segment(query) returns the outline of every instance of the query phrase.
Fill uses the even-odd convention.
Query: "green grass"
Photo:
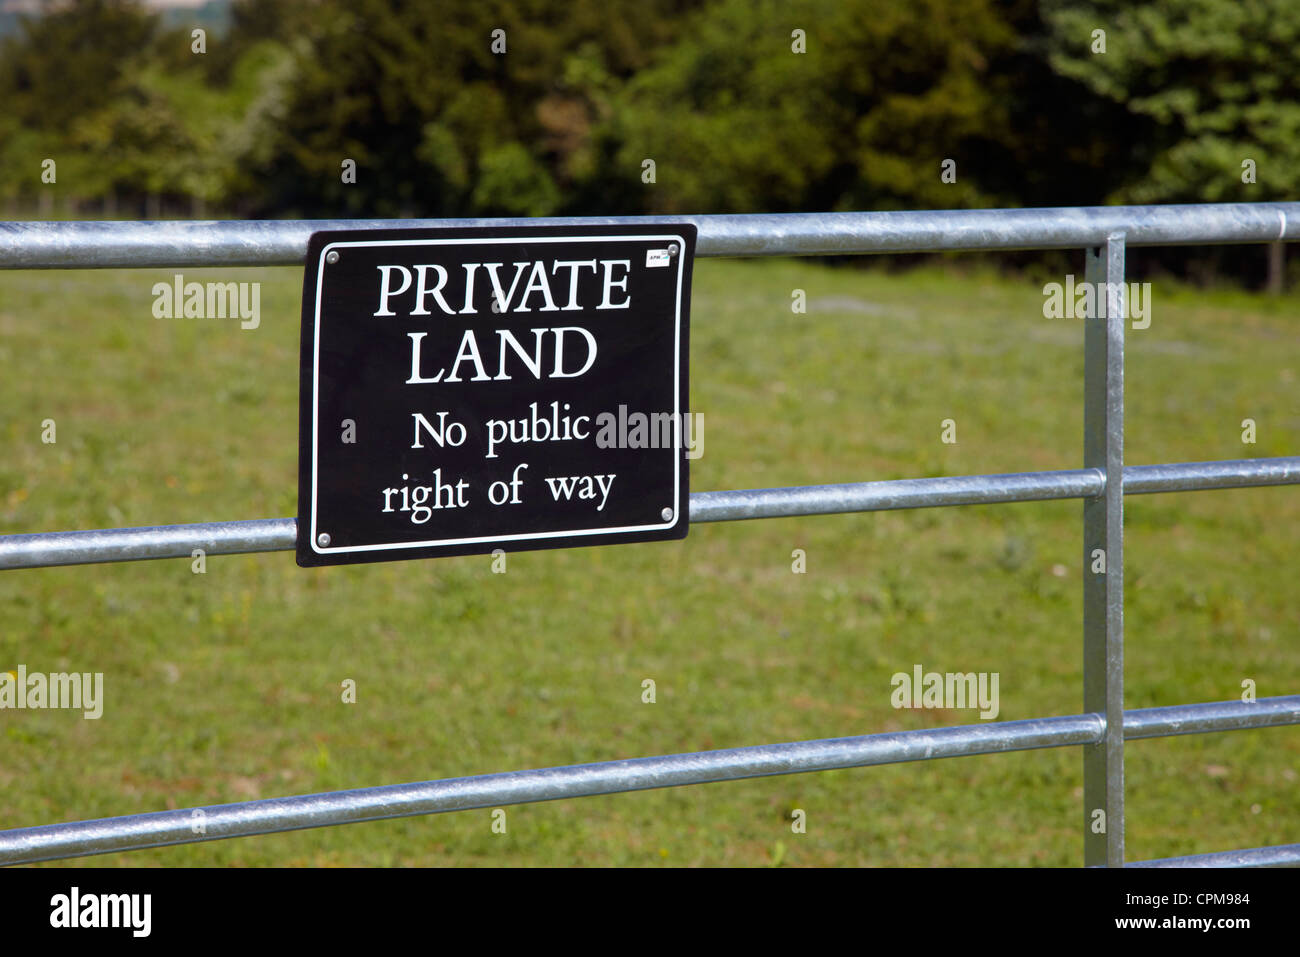
[[[208,558],[203,576],[183,560],[0,573],[0,669],[104,671],[107,701],[97,723],[65,711],[0,711],[0,828],[497,771],[979,721],[975,711],[894,711],[890,675],[912,669],[999,672],[1002,721],[1081,711],[1081,504],[1077,501],[696,525],[685,542],[511,554],[506,575],[492,575],[490,556],[302,570],[288,553]],[[691,337],[692,410],[705,413],[705,455],[691,466],[695,491],[1079,467],[1082,453],[1082,324],[1042,318],[1041,284],[939,266],[901,275],[791,261],[699,262],[696,266]],[[151,286],[174,271],[0,273],[0,533],[291,516],[295,511],[299,269],[185,271],[189,279],[262,280],[262,327],[245,332],[234,321],[153,319]],[[736,782],[509,808],[507,834],[493,834],[487,809],[100,857],[103,865],[1076,865],[1082,860],[1082,757],[1071,748]],[[1266,696],[1300,692],[1296,551],[1300,498],[1293,487],[1134,497],[1126,501],[1126,703],[1129,708],[1236,698],[1246,677]],[[1151,328],[1128,334],[1126,458],[1130,464],[1296,454],[1300,449],[1300,300],[1186,290],[1158,282]],[[1140,859],[1300,840],[1300,728],[1134,742],[1127,750],[1129,858]],[[791,314],[792,289],[807,290],[808,314]],[[1242,445],[1240,421],[1257,421],[1258,444]],[[41,420],[57,420],[57,444],[41,444]],[[944,418],[957,421],[957,445],[939,442]],[[791,833],[792,809],[806,810],[807,834]],[[807,574],[791,574],[794,548],[807,551]],[[641,703],[642,679],[657,681],[657,703]],[[357,681],[357,704],[340,702],[345,678]]]

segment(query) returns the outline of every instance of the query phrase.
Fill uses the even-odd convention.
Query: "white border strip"
[[[666,234],[645,235],[508,237],[357,241],[330,243],[322,248],[318,262],[313,347],[312,465],[309,543],[314,553],[324,555],[510,541],[525,541],[604,534],[620,534],[669,528],[683,518],[680,497],[681,450],[673,445],[673,520],[666,522],[633,526],[610,527],[518,534],[323,548],[318,544],[317,517],[319,418],[319,354],[323,276],[328,252],[335,249],[386,246],[463,245],[517,244],[521,242],[542,243],[676,241],[679,245],[678,267],[674,323],[673,390],[674,418],[680,420],[681,384],[680,380],[681,354],[682,285],[687,245],[682,236]]]

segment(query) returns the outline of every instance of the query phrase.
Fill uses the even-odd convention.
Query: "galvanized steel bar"
[[[1203,854],[1126,863],[1125,868],[1246,868],[1269,867],[1300,867],[1300,843],[1277,846],[1209,853]]]
[[[214,555],[293,550],[296,544],[296,518],[275,519],[27,534],[0,536],[0,569],[30,568],[182,557],[190,558],[194,549],[203,549],[205,555]]]
[[[814,486],[691,493],[690,522],[695,523],[914,508],[1079,498],[1100,495],[1104,488],[1104,474],[1095,468],[1049,472],[920,479]],[[0,570],[186,557],[197,547],[212,555],[294,550],[297,521],[290,518],[115,529],[0,535]],[[1124,493],[1133,494],[1292,484],[1300,484],[1300,457],[1125,467]]]
[[[1100,245],[1114,232],[1124,232],[1130,246],[1247,243],[1300,240],[1300,202],[927,211],[495,219],[76,222],[0,222],[0,269],[302,265],[309,235],[324,230],[469,226],[651,224],[688,221],[699,229],[697,251],[699,256],[789,256],[938,251],[1079,248]]]
[[[1300,457],[1286,457],[1136,466],[1125,466],[1124,471],[1124,495],[1300,484]]]
[[[1089,743],[1102,737],[1101,721],[1094,714],[963,726],[652,757],[316,794],[0,831],[0,864],[13,864],[366,821],[739,779]]]
[[[670,755],[280,798],[0,831],[0,864],[14,864],[374,820],[759,777],[1053,747],[1094,744],[1103,740],[1106,725],[1099,714],[1086,714]],[[1123,719],[1126,737],[1192,733],[1300,723],[1300,696],[1261,699],[1249,707],[1237,701],[1132,710]]]
[[[1129,740],[1233,730],[1241,730],[1300,724],[1300,695],[1256,699],[1253,703],[1239,700],[1134,710],[1126,713],[1124,720],[1124,738]]]
[[[691,493],[689,514],[691,523],[935,507],[1079,498],[1099,494],[1104,485],[1104,475],[1096,468],[1047,472],[910,479],[828,485]]]
[[[1103,495],[1106,474],[1099,468],[1042,472],[983,475],[693,493],[690,500],[690,521],[703,522],[932,507],[1083,498]],[[1124,495],[1300,484],[1300,456],[1123,467],[1123,489]]]
[[[1084,466],[1104,471],[1107,483],[1101,495],[1083,501],[1083,640],[1084,712],[1104,715],[1107,729],[1104,742],[1084,749],[1084,825],[1085,865],[1122,866],[1124,850],[1123,697],[1123,446],[1125,302],[1123,298],[1125,237],[1117,233],[1086,253],[1086,280],[1095,292],[1099,315],[1087,317],[1085,330]]]

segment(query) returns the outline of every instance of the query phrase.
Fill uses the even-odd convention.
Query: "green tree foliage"
[[[236,26],[246,31],[220,82],[214,81],[205,56],[192,53],[189,27],[161,30],[155,17],[138,4],[117,0],[75,0],[47,6],[43,16],[26,18],[19,34],[8,39],[0,55],[0,100],[13,106],[0,114],[0,196],[31,195],[46,186],[40,182],[40,161],[47,157],[57,161],[59,192],[82,200],[109,197],[138,200],[149,195],[193,208],[223,201],[241,181],[237,158],[255,152],[248,126],[265,115],[262,99],[283,75],[288,52],[273,41],[253,39],[258,21],[247,27],[240,12],[252,7],[254,0],[243,0],[234,8]],[[211,37],[209,50],[229,50],[231,45]]]
[[[1061,75],[1078,79],[1097,95],[1122,105],[1131,115],[1146,119],[1150,138],[1130,144],[1142,163],[1138,173],[1111,193],[1112,202],[1168,202],[1259,201],[1295,198],[1300,180],[1300,5],[1292,0],[1147,0],[1135,3],[1124,0],[1052,0],[1046,6],[1050,63]],[[1257,183],[1242,183],[1243,160],[1255,160]],[[1105,53],[1093,52],[1093,30],[1105,30]]]
[[[59,130],[67,128],[78,117],[107,106],[120,96],[128,80],[128,68],[140,51],[150,44],[157,22],[134,0],[71,0],[65,3],[44,3],[42,15],[23,17],[19,35],[7,39],[0,60],[0,88],[5,94],[4,112],[30,130]]]
[[[576,83],[591,76],[621,78],[646,64],[649,50],[670,38],[680,19],[681,0],[652,0],[623,7],[612,17],[606,0],[507,0],[391,3],[384,0],[320,0],[294,52],[294,75],[282,111],[261,132],[275,143],[252,163],[246,181],[255,205],[312,214],[539,215],[559,211],[576,178],[574,159],[586,150],[603,91]],[[341,164],[349,158],[357,163],[356,183],[343,183]],[[492,52],[495,30],[504,30],[505,54]]]
[[[1133,145],[1149,141],[1154,123],[1147,117],[1129,112],[1123,104],[1096,94],[1083,81],[1054,71],[1047,57],[1048,37],[1039,0],[1005,0],[997,7],[1017,39],[1013,45],[990,58],[987,77],[994,97],[1009,120],[994,137],[982,141],[980,150],[965,157],[965,166],[988,191],[1020,206],[1085,206],[1102,204],[1117,188],[1139,176],[1144,168],[1142,155]]]
[[[654,66],[638,74],[618,95],[608,123],[611,137],[621,143],[616,160],[622,176],[635,176],[646,157],[656,161],[656,184],[643,192],[648,209],[703,212],[981,205],[996,200],[964,164],[1007,133],[1010,119],[1002,104],[1005,85],[988,71],[991,59],[1009,52],[1015,37],[990,4],[981,0],[960,4],[923,0],[903,4],[874,0],[795,0],[781,3],[726,0],[706,8],[683,31],[680,41]],[[940,182],[941,163],[946,158],[958,159],[956,183]],[[796,30],[803,30],[807,52],[795,52]]]
[[[56,195],[39,181],[43,158],[58,160],[57,196],[119,198],[128,212],[145,197],[161,197],[171,211],[203,208],[244,216],[462,216],[920,208],[1272,199],[1293,197],[1300,174],[1300,82],[1296,78],[1300,7],[1291,0],[907,0],[234,0],[227,17],[210,8],[206,54],[192,53],[189,15],[172,10],[165,22],[139,0],[57,0],[0,43],[0,199]],[[1242,183],[1242,161],[1254,160],[1256,185]],[[343,182],[343,161],[356,162],[356,183]],[[642,181],[644,160],[655,160],[655,182]],[[941,178],[944,160],[955,160],[955,182]],[[1092,51],[1098,29],[1106,30],[1105,53]]]
[[[45,3],[39,15],[21,16],[19,31],[0,44],[0,169],[0,196],[33,195],[41,186],[42,161],[54,159],[60,182],[75,181],[78,167],[86,168],[69,150],[70,130],[82,116],[118,103],[129,83],[128,67],[134,55],[153,38],[154,20],[136,3],[125,0],[74,0],[64,4]]]
[[[229,31],[209,46],[203,62],[212,83],[223,84],[230,82],[237,63],[249,49],[269,39],[286,45],[310,27],[315,4],[302,0],[234,0],[229,9]]]

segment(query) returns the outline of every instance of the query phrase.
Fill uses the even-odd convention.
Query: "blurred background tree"
[[[965,164],[1006,131],[1009,119],[997,98],[999,82],[988,74],[989,58],[1008,49],[1015,37],[984,0],[957,5],[937,0],[898,4],[810,0],[722,0],[693,17],[679,42],[620,89],[608,120],[610,136],[620,144],[616,162],[623,175],[636,176],[645,157],[656,160],[656,188],[646,191],[645,205],[652,210],[730,212],[991,205],[995,201]],[[951,156],[959,162],[955,184],[940,182],[940,163]]]
[[[1121,204],[1292,200],[1300,186],[1300,82],[1296,69],[1300,51],[1300,5],[1290,0],[1186,0],[1177,4],[1156,1],[1094,0],[1081,3],[1051,0],[1045,4],[1049,63],[1061,75],[1078,79],[1092,92],[1122,106],[1131,116],[1149,119],[1150,137],[1136,143],[1141,167],[1111,190],[1107,200]],[[1274,244],[1269,287],[1281,284],[1281,244]],[[1091,32],[1102,27],[1107,32],[1104,56],[1092,52]]]
[[[1178,5],[1114,0],[648,0],[620,3],[596,0],[211,0],[201,8],[167,8],[165,0],[48,0],[37,13],[0,18],[0,145],[0,197],[9,212],[64,215],[425,216],[757,212],[1287,199],[1300,176],[1300,107],[1296,76],[1300,7],[1287,0],[1192,0]],[[58,161],[57,188],[40,183],[44,158]],[[191,52],[191,28],[208,29],[205,54]],[[646,159],[656,162],[653,185],[641,177]],[[342,178],[344,160],[356,163],[355,183]],[[1242,182],[1245,159],[1254,160],[1254,183]],[[1094,52],[1096,30],[1105,30],[1105,52]],[[951,183],[940,177],[945,159],[953,161]],[[1240,253],[1219,249],[1210,265]]]

